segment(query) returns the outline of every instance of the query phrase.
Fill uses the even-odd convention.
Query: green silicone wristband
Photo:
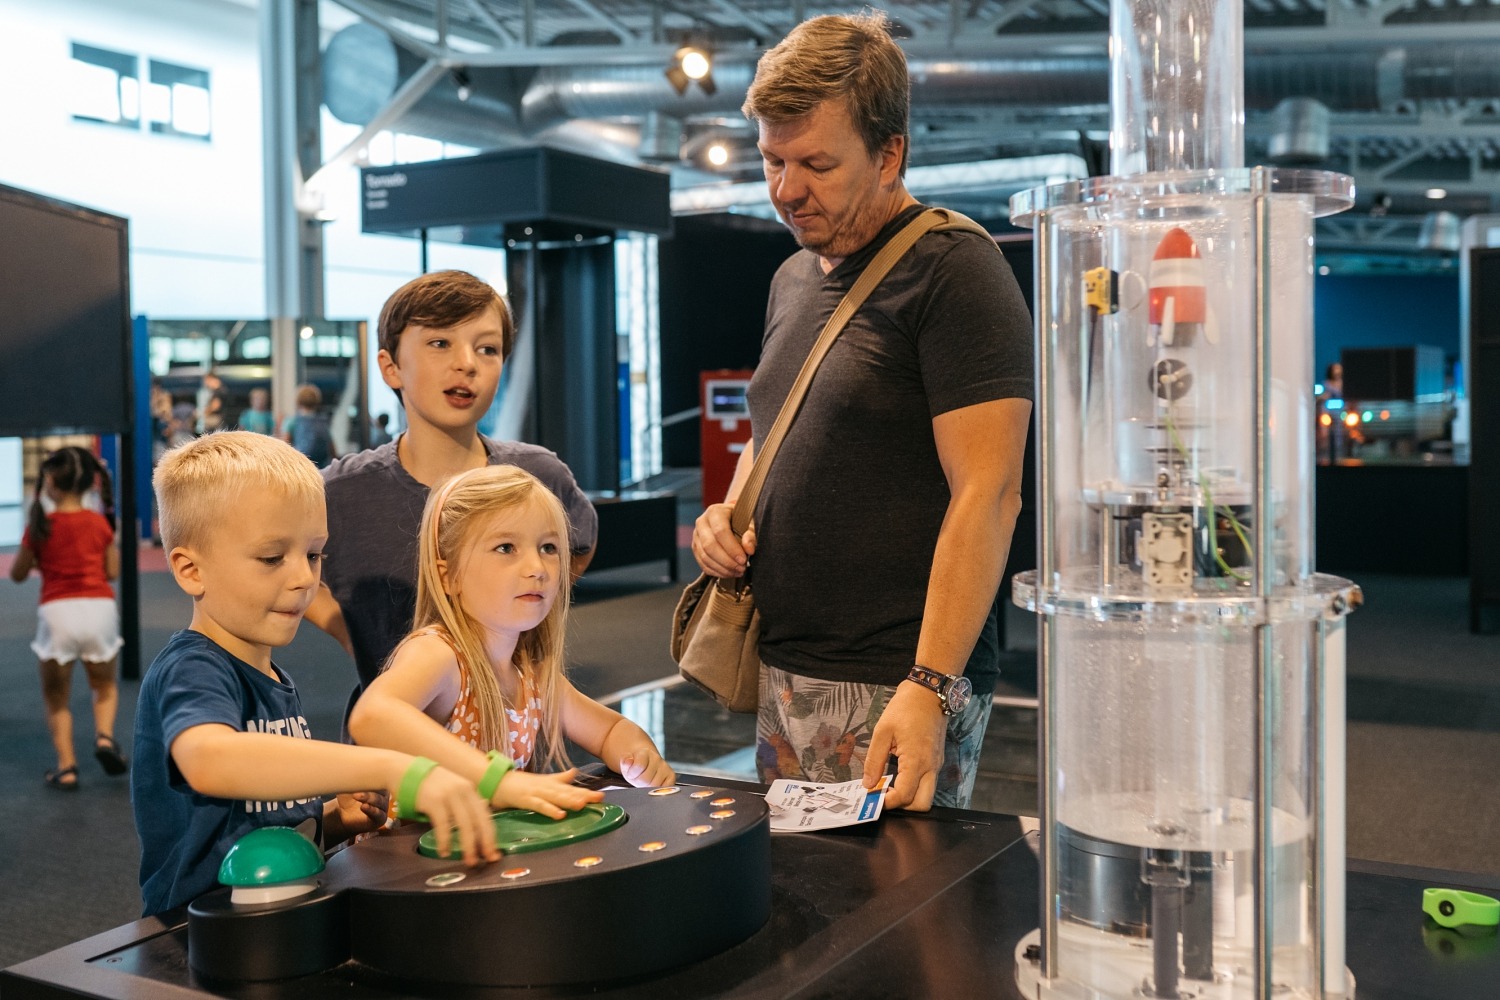
[[[486,756],[490,763],[476,787],[478,794],[487,802],[492,798],[501,781],[507,773],[514,768],[514,761],[502,754],[497,750],[490,750]]]
[[[1500,901],[1488,896],[1460,890],[1441,888],[1426,888],[1423,894],[1423,910],[1439,924],[1450,928],[1464,925],[1493,926],[1500,924]]]
[[[404,819],[425,820],[416,805],[416,795],[421,784],[438,765],[436,761],[423,757],[415,757],[402,777],[396,796],[396,809],[398,818]]]

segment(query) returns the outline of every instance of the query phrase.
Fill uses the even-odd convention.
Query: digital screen
[[[711,419],[728,419],[748,417],[749,412],[747,396],[748,380],[711,380],[706,383],[707,409],[706,416]]]
[[[0,436],[29,436],[55,432],[117,433],[129,426],[128,393],[131,367],[125,220],[0,186],[0,363],[4,389],[0,393]]]

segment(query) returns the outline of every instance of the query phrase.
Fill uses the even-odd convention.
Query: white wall
[[[0,182],[130,219],[132,310],[156,318],[232,318],[265,316],[265,244],[258,9],[252,0],[0,0]],[[210,142],[73,120],[68,85],[73,41],[209,71],[213,136]],[[380,308],[389,292],[421,272],[417,241],[359,234],[358,171],[351,167],[330,179],[328,205],[337,217],[325,227],[325,313],[332,319],[367,319],[372,341]],[[433,244],[428,266],[467,268],[503,288],[503,253]],[[441,147],[417,141],[386,142],[372,150],[374,162],[393,156],[406,160],[440,155]],[[371,370],[371,411],[390,413],[399,427],[399,405]],[[358,132],[325,116],[325,148],[329,156]],[[15,488],[21,470],[0,451],[0,496]],[[331,10],[330,24],[347,21]],[[0,530],[0,546],[14,540]]]
[[[0,182],[127,217],[131,224],[132,307],[135,312],[164,317],[261,315],[264,311],[260,104],[256,11],[224,0],[134,0],[129,4],[97,0],[0,0],[0,94],[10,95],[0,103]],[[71,44],[75,41],[210,71],[212,142],[72,120],[67,82],[71,77]]]

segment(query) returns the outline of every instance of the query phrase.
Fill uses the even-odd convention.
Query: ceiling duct
[[[1418,249],[1428,251],[1455,252],[1460,248],[1462,221],[1458,215],[1449,211],[1431,211],[1423,217],[1417,240]]]
[[[718,92],[710,97],[693,87],[684,97],[675,93],[657,62],[516,69],[468,67],[470,97],[464,102],[446,81],[432,88],[395,127],[404,131],[485,148],[506,145],[571,120],[637,118],[653,111],[679,118],[737,113],[753,76],[753,59],[722,50],[713,63]],[[1313,100],[1334,112],[1398,110],[1411,101],[1500,99],[1500,43],[1416,43],[1396,47],[1374,41],[1365,47],[1320,51],[1245,52],[1245,108],[1268,111],[1289,98]],[[978,108],[1108,110],[1109,62],[1104,53],[975,59],[910,58],[913,116],[918,120],[925,109]],[[366,125],[423,62],[371,25],[357,22],[336,33],[323,53],[325,101],[336,118],[353,124]]]
[[[1328,157],[1330,146],[1330,112],[1326,105],[1309,98],[1289,98],[1280,102],[1272,113],[1272,129],[1268,144],[1268,155],[1273,163],[1286,165],[1320,163]]]
[[[526,76],[509,68],[464,67],[466,95],[461,99],[459,84],[450,77],[438,82],[400,120],[397,127],[404,133],[486,149],[515,144],[523,139],[517,113]],[[384,31],[368,23],[356,22],[335,33],[324,49],[322,63],[323,100],[331,114],[344,123],[365,126],[379,114],[399,88],[425,64],[423,59],[394,43]]]
[[[643,116],[639,145],[639,154],[643,160],[675,162],[681,155],[683,139],[683,124],[680,119],[657,111],[649,111]]]

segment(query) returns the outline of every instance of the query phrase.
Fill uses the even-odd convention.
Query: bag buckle
[[[750,583],[746,576],[732,578],[714,578],[714,585],[724,596],[738,603],[750,595]]]

